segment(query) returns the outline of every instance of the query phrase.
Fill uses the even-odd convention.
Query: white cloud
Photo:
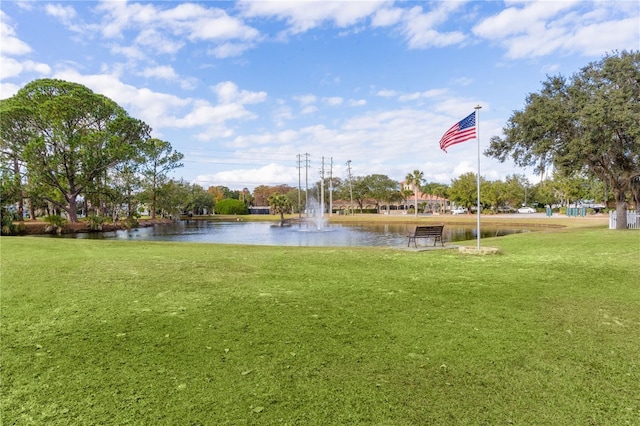
[[[110,49],[112,54],[120,54],[131,60],[142,60],[147,57],[146,53],[138,46],[128,46],[112,45]]]
[[[49,15],[59,19],[63,22],[68,23],[76,17],[76,12],[74,8],[70,6],[66,6],[51,4],[47,4],[45,7],[45,12]]]
[[[2,56],[0,56],[0,68],[2,71],[2,79],[5,79],[17,76],[23,71],[23,67],[21,63],[15,59]]]
[[[445,95],[448,91],[448,89],[433,89],[428,91],[417,92],[406,94],[399,96],[398,99],[401,102],[403,102],[415,100],[426,99],[440,96]]]
[[[17,85],[9,83],[0,83],[0,99],[6,99],[16,94],[21,87]]]
[[[173,67],[169,66],[159,66],[146,68],[141,72],[142,76],[149,78],[157,78],[167,80],[177,80],[178,76]]]
[[[245,52],[255,46],[253,43],[237,43],[227,42],[220,44],[214,48],[209,50],[208,52],[217,58],[221,59],[240,56]]]
[[[314,105],[310,105],[305,107],[299,112],[304,115],[309,114],[310,114],[314,113],[318,111],[318,108]]]
[[[32,72],[37,74],[39,76],[46,76],[51,73],[51,69],[47,64],[39,63],[30,60],[20,61],[16,60],[16,59],[3,56],[0,56],[0,66],[2,79],[6,79],[18,76],[24,73]]]
[[[216,105],[212,105],[207,101],[201,100],[194,101],[192,110],[176,123],[177,127],[191,128],[201,126],[207,126],[211,124],[223,124],[227,121],[254,118],[256,115],[247,110],[240,103],[224,103]]]
[[[16,36],[15,28],[10,23],[10,18],[0,9],[0,38],[2,41],[0,48],[1,55],[10,55],[14,56],[19,55],[24,55],[30,53],[32,50],[30,46]]]
[[[290,120],[294,119],[294,115],[291,110],[291,108],[284,103],[284,101],[279,100],[276,107],[272,113],[274,124],[279,128],[284,127]]]
[[[453,80],[453,83],[458,86],[467,86],[471,85],[474,81],[474,79],[465,77],[461,77]]]
[[[197,81],[193,78],[179,76],[176,72],[173,67],[166,65],[161,65],[163,66],[147,67],[138,74],[146,78],[153,78],[177,83],[183,90],[193,90],[197,85]]]
[[[367,102],[365,99],[350,99],[348,103],[348,105],[353,107],[364,106],[368,103]]]
[[[343,103],[343,99],[344,98],[335,96],[333,97],[326,97],[322,99],[323,103],[329,106],[337,106],[342,104]]]
[[[583,11],[584,2],[575,0],[556,2],[541,1],[517,3],[495,15],[484,19],[471,30],[475,35],[497,42],[507,50],[506,57],[513,59],[528,58],[549,55],[556,52],[577,53],[589,56],[600,56],[606,52],[618,49],[637,49],[640,34],[637,17],[632,17],[619,13],[624,9],[626,2],[598,2],[590,3],[596,8]]]
[[[303,106],[315,103],[317,101],[317,97],[315,95],[311,94],[307,94],[305,95],[297,96],[293,96],[293,99],[299,102],[301,106]]]
[[[371,16],[381,8],[385,7],[389,2],[385,1],[368,1],[364,2],[358,1],[326,1],[322,0],[310,1],[293,1],[287,2],[273,1],[269,2],[263,1],[257,1],[241,0],[238,4],[244,16],[252,18],[259,17],[275,18],[286,21],[289,26],[287,33],[292,34],[302,33],[322,25],[327,22],[339,28],[345,28],[356,24]]]
[[[222,9],[210,9],[192,22],[187,20],[183,26],[188,29],[190,38],[192,39],[216,41],[217,40],[230,40],[234,39],[245,40],[253,40],[259,38],[259,32],[255,29],[246,25],[241,20],[228,16]]]
[[[208,51],[220,58],[237,56],[253,46],[252,41],[259,40],[261,34],[255,29],[245,24],[239,19],[230,16],[222,9],[205,7],[193,3],[180,4],[173,8],[162,8],[163,3],[144,5],[137,3],[106,1],[100,4],[98,11],[104,15],[99,29],[105,38],[122,38],[125,31],[139,31],[135,44],[153,49],[156,54],[173,54],[182,49],[187,42],[209,41],[215,43]]]
[[[453,167],[453,176],[459,176],[463,174],[469,173],[473,173],[477,174],[477,163],[468,160],[464,160],[459,162],[456,166]],[[481,168],[480,174],[482,177],[483,172]]]
[[[176,53],[186,44],[181,41],[174,41],[161,32],[153,28],[149,28],[141,31],[135,39],[134,44],[135,46],[139,46],[149,53],[153,52],[159,54],[169,54],[171,55]]]
[[[498,14],[485,19],[473,28],[473,33],[488,39],[496,39],[501,40],[509,36],[520,34],[530,33],[532,28],[540,29],[544,29],[545,22],[555,16],[560,12],[570,9],[579,1],[576,0],[570,1],[559,1],[555,2],[543,1],[535,1],[520,3],[515,6],[503,10]]]
[[[83,75],[72,69],[67,69],[54,74],[54,78],[75,82],[85,85],[97,93],[101,93],[121,105],[132,116],[142,120],[156,130],[173,127],[186,128],[202,125],[207,123],[205,118],[197,119],[203,115],[202,110],[206,108],[202,105],[207,101],[199,101],[188,98],[182,98],[171,94],[156,92],[146,88],[138,88],[132,85],[124,83],[120,80],[117,74],[105,74]],[[218,121],[223,121],[223,117],[229,117],[231,114],[223,114],[218,110],[214,116],[219,117]]]
[[[239,104],[254,104],[263,102],[267,97],[267,93],[263,91],[257,92],[252,92],[244,90],[239,90],[237,85],[234,82],[226,81],[217,84],[211,88],[218,97],[220,103],[227,104],[236,102]]]
[[[578,29],[565,43],[566,50],[582,52],[587,55],[594,56],[599,56],[606,52],[610,52],[616,49],[636,49],[640,48],[640,20],[636,17],[621,20],[604,22],[591,25]]]
[[[383,89],[376,92],[376,95],[382,97],[394,97],[398,95],[398,92],[394,90]]]
[[[213,185],[223,185],[231,187],[236,187],[251,186],[252,188],[259,185],[270,185],[289,184],[298,180],[298,169],[295,167],[288,167],[272,163],[262,167],[225,171],[203,175],[198,175],[193,182],[206,188]]]
[[[400,22],[403,16],[404,12],[401,8],[384,8],[376,11],[371,21],[372,27],[383,27],[392,26]]]
[[[431,11],[424,13],[421,6],[416,6],[410,9],[404,16],[401,30],[407,40],[409,48],[416,49],[422,49],[430,47],[443,47],[463,43],[466,38],[464,34],[458,31],[450,32],[440,32],[435,29],[440,25],[446,22],[451,15],[455,12],[457,8],[461,7],[465,2],[446,2],[440,3]]]

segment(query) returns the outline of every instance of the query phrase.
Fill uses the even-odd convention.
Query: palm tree
[[[416,169],[413,172],[408,174],[405,178],[407,183],[413,187],[413,191],[415,196],[415,203],[414,207],[415,215],[417,218],[418,206],[418,192],[421,186],[425,181],[423,172]]]
[[[291,205],[289,201],[286,196],[281,194],[276,193],[271,195],[268,199],[270,206],[276,214],[280,214],[280,226],[284,226],[285,220],[283,215],[291,210]]]

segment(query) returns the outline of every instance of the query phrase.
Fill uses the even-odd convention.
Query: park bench
[[[413,240],[414,247],[418,248],[416,240],[419,238],[433,239],[434,243],[433,245],[435,246],[438,239],[444,247],[442,237],[444,225],[430,225],[428,226],[416,226],[415,230],[407,234],[408,241],[407,248]]]

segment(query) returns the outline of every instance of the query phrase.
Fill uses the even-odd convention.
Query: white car
[[[468,210],[466,208],[462,207],[458,207],[453,210],[452,209],[452,214],[455,215],[463,214],[467,214]]]
[[[535,213],[536,211],[534,208],[525,206],[526,207],[522,207],[517,210],[519,214],[520,213]]]

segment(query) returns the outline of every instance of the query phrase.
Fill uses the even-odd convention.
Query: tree
[[[115,221],[121,208],[124,207],[124,211],[127,218],[132,219],[137,216],[138,193],[141,187],[141,180],[137,170],[138,164],[134,161],[129,161],[118,164],[114,167],[109,175],[109,180],[110,186],[108,192],[108,198],[112,205],[112,215]]]
[[[379,209],[380,203],[382,201],[388,201],[399,198],[399,183],[385,175],[379,174],[373,174],[364,177],[364,183],[366,187],[366,197],[375,201],[376,205],[376,209]]]
[[[17,92],[3,107],[3,113],[8,113],[13,123],[2,122],[3,129],[7,125],[14,129],[20,129],[13,142],[24,143],[22,159],[26,165],[29,184],[49,202],[66,212],[70,222],[77,222],[77,198],[87,187],[103,177],[109,168],[132,157],[146,142],[150,129],[146,124],[128,116],[124,109],[106,97],[95,93],[80,84],[50,79],[32,81]]]
[[[505,182],[498,180],[496,181],[487,181],[483,188],[481,184],[481,201],[490,205],[495,208],[501,207],[505,203],[506,186]]]
[[[280,215],[280,226],[283,226],[285,222],[284,215],[285,213],[289,213],[291,210],[291,205],[287,196],[279,193],[274,193],[269,197],[268,201],[271,208],[273,212]]]
[[[509,206],[516,208],[523,204],[525,204],[529,201],[530,197],[527,192],[530,185],[529,181],[524,175],[518,174],[514,174],[512,175],[508,175],[504,183],[504,190],[503,199],[507,202]]]
[[[626,199],[634,180],[640,176],[640,51],[624,52],[607,55],[599,61],[590,63],[569,80],[561,76],[550,77],[544,82],[541,92],[527,95],[525,109],[514,113],[503,130],[504,138],[493,136],[486,154],[504,162],[510,156],[516,164],[523,167],[535,166],[538,171],[551,167],[567,175],[581,171],[602,180],[613,192],[616,204],[617,225],[619,229],[626,229]]]
[[[225,191],[223,186],[210,186],[207,190],[207,192],[211,195],[215,202],[217,202],[221,201],[225,199]]]
[[[254,206],[264,206],[268,205],[268,198],[277,191],[272,187],[264,185],[259,185],[254,188],[253,195]]]
[[[356,203],[360,209],[361,214],[364,207],[364,203],[368,196],[368,186],[364,176],[358,176],[353,178],[351,184],[351,188],[349,188],[349,195]],[[351,205],[350,208],[354,208]]]
[[[636,211],[640,211],[640,175],[632,180],[631,187],[632,197],[635,207]]]
[[[416,169],[411,173],[407,174],[405,179],[407,183],[412,186],[413,191],[415,198],[414,211],[415,209],[415,217],[417,217],[418,211],[418,193],[421,186],[425,183],[424,174],[422,171]]]
[[[477,175],[472,172],[460,175],[458,179],[453,179],[450,188],[449,192],[451,200],[457,204],[465,207],[471,211],[471,207],[477,205]],[[484,180],[481,176],[481,187]]]
[[[203,214],[212,212],[214,207],[215,203],[214,197],[209,192],[204,190],[204,188],[196,184],[191,184],[191,191],[189,203],[187,205],[187,210],[193,212],[193,214]]]
[[[226,199],[219,202],[215,205],[215,214],[244,215],[249,214],[248,208],[244,202],[240,200],[232,199]]]
[[[178,218],[187,208],[190,201],[191,191],[190,185],[182,180],[177,181],[173,180],[169,180],[160,187],[158,192],[157,207],[163,217],[168,216],[172,218]]]
[[[24,214],[24,189],[22,184],[24,163],[23,158],[23,152],[28,142],[30,135],[28,127],[28,109],[23,107],[13,98],[0,100],[0,171],[3,182],[3,191],[0,195],[3,204],[18,203],[18,220],[23,220]]]
[[[155,220],[156,216],[157,201],[159,189],[166,181],[168,172],[172,170],[184,166],[180,161],[184,158],[183,154],[173,150],[170,143],[156,138],[149,140],[141,153],[143,159],[143,163],[141,171],[146,180],[145,184],[151,203],[151,218]]]
[[[445,199],[449,197],[449,189],[448,185],[440,183],[433,182],[423,185],[423,192],[442,198],[444,200],[440,206],[442,213],[445,213],[446,203]]]

